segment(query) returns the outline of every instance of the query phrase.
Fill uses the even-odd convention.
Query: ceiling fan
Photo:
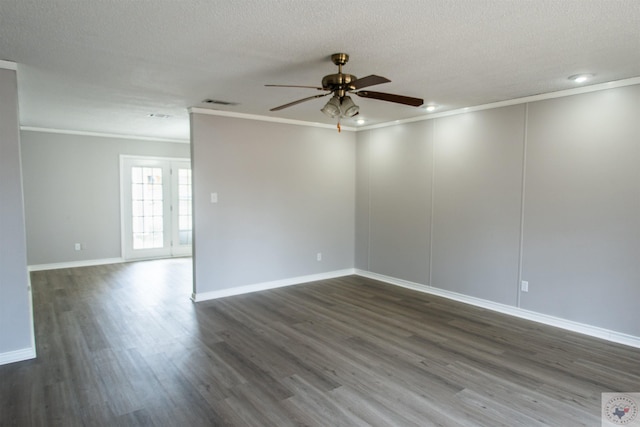
[[[312,99],[323,97],[333,94],[333,96],[321,110],[326,115],[333,118],[353,117],[359,113],[359,108],[347,94],[353,94],[365,98],[375,99],[412,106],[417,107],[423,104],[423,99],[416,98],[393,94],[364,90],[360,89],[379,84],[390,82],[387,78],[375,75],[370,75],[359,79],[354,75],[342,73],[342,66],[348,62],[349,56],[344,53],[336,53],[330,56],[332,61],[338,68],[338,73],[324,76],[322,80],[322,87],[310,86],[268,84],[267,87],[285,87],[308,88],[325,91],[325,93],[304,98],[270,109],[270,111],[278,111]]]

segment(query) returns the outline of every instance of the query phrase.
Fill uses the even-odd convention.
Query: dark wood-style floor
[[[173,259],[32,273],[38,359],[0,366],[0,426],[37,426],[219,426],[432,426],[599,426],[601,392],[640,391],[640,351],[354,276],[194,304],[190,300],[191,268],[190,259]]]

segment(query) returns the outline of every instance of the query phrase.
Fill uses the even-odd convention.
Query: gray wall
[[[25,227],[21,176],[20,143],[16,71],[0,68],[0,359],[4,359],[8,353],[23,352],[23,357],[30,352],[35,352],[32,343],[31,319],[29,301],[30,297],[25,246]]]
[[[522,295],[522,307],[528,309],[591,324],[640,336],[640,86],[623,88],[534,103],[529,106],[529,116],[526,171],[523,271],[523,278],[529,281],[531,292]]]
[[[434,119],[427,125],[408,124],[359,133],[357,142],[356,267],[378,273],[459,293],[634,335],[640,337],[640,319],[636,302],[640,301],[640,107],[640,86],[632,86]],[[523,280],[529,280],[529,293],[520,292],[520,268]],[[425,260],[425,248],[416,243],[425,241],[432,247],[430,259]],[[432,230],[423,224],[431,219]],[[433,195],[427,190],[432,179]],[[431,265],[430,275],[423,265]]]
[[[26,215],[28,264],[35,265],[119,258],[121,254],[120,211],[120,183],[119,158],[120,154],[135,155],[190,158],[189,144],[138,140],[29,131],[22,131],[21,137],[25,205]],[[82,243],[83,250],[75,252],[73,243]]]
[[[515,306],[517,299],[523,150],[525,109],[523,105],[514,106],[443,118],[435,121],[435,163],[434,178],[435,186],[433,204],[433,268],[431,285],[451,291]]]
[[[357,223],[358,239],[356,268],[362,269],[423,284],[428,283],[429,273],[432,182],[433,142],[433,121],[423,121],[400,126],[395,126],[358,133],[357,186],[357,210],[360,214]]]
[[[200,293],[350,268],[354,266],[355,136],[352,132],[339,133],[335,130],[214,116],[195,113],[191,115],[192,159],[194,194],[194,267],[196,293]],[[218,204],[211,204],[211,195],[218,193]],[[323,254],[322,262],[315,259],[318,252]]]

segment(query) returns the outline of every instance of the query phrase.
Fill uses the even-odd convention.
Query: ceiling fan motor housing
[[[349,84],[357,80],[357,78],[355,75],[339,73],[337,74],[331,74],[323,77],[322,82],[322,86],[323,90],[332,91],[336,91],[337,95],[342,98],[346,92],[353,89],[349,87]]]

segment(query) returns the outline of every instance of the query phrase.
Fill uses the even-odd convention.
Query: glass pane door
[[[190,255],[192,239],[191,202],[191,171],[189,162],[180,160],[121,156],[122,246],[123,257],[128,260],[137,259]]]
[[[163,205],[164,201],[163,192],[162,168],[143,167],[133,166],[131,172],[132,210],[131,214],[132,218],[132,226],[133,250],[161,248],[164,246],[164,222]]]

